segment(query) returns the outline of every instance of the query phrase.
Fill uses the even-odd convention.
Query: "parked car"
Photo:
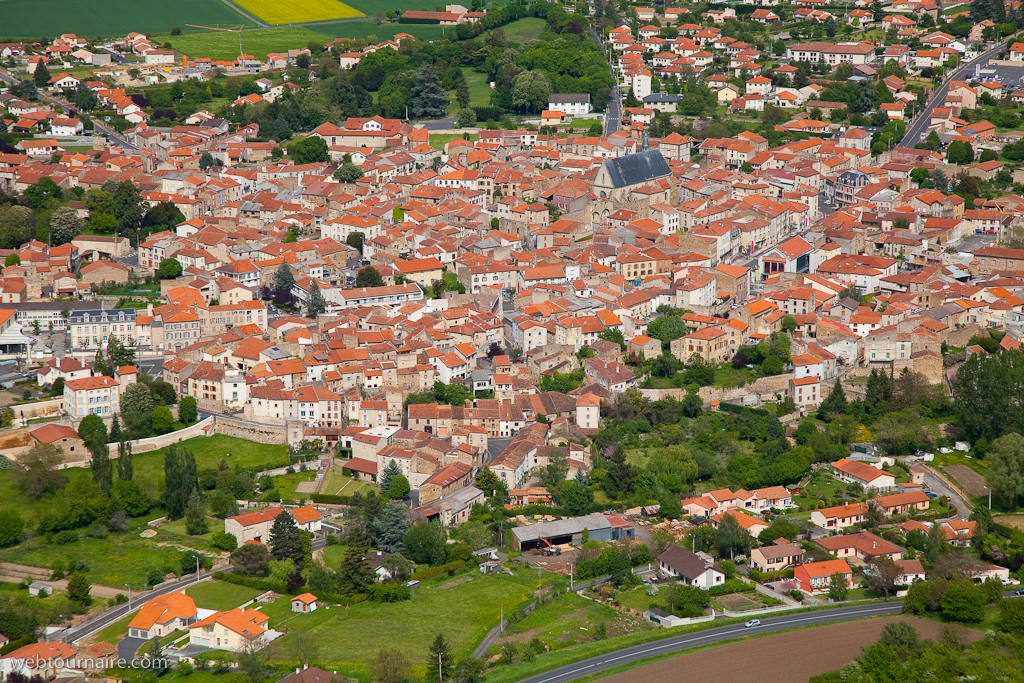
[[[1018,596],[1024,595],[1024,588],[1022,588],[1013,591],[1013,595]]]
[[[1007,586],[1013,585],[1015,583],[1013,580],[1006,578],[1008,579],[1002,579],[1001,581],[1002,585]]]
[[[759,626],[761,623],[759,619],[752,619],[745,623],[745,628],[749,628]]]

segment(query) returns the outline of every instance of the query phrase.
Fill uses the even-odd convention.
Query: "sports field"
[[[242,32],[242,48],[245,54],[250,54],[259,59],[264,59],[269,52],[284,52],[290,49],[304,47],[313,42],[325,44],[331,39],[327,36],[304,27],[283,27],[279,28],[257,29]],[[204,32],[177,36],[162,35],[153,37],[158,43],[170,42],[175,50],[194,58],[210,58],[216,60],[228,60],[238,57],[238,34],[231,32]]]
[[[177,0],[170,2],[159,0],[4,0],[0,12],[0,40],[8,38],[20,39],[25,38],[56,37],[63,33],[73,33],[87,38],[123,36],[133,31],[143,33],[166,33],[176,26],[189,30],[186,24],[209,25],[253,25],[236,12],[218,0]]]
[[[231,0],[236,4],[269,24],[278,25],[305,22],[326,21],[364,17],[362,12],[337,0],[289,0],[283,3],[276,0]]]

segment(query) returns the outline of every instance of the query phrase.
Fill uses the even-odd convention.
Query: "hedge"
[[[772,415],[769,411],[762,409],[751,408],[744,406],[723,402],[720,402],[719,406],[719,410],[737,414],[741,414],[746,411],[762,417]]]
[[[759,583],[763,583],[785,579],[790,579],[794,578],[794,569],[789,569],[770,572],[764,572],[754,569],[749,569],[749,576],[750,579]]]
[[[476,113],[478,121],[499,121],[505,114],[504,110],[500,107],[486,106],[475,106],[470,108]]]
[[[347,496],[320,494],[312,494],[310,498],[315,503],[328,504],[351,505],[351,497]]]
[[[462,560],[434,567],[429,567],[416,572],[411,575],[410,580],[423,581],[451,571],[456,571],[467,564]]]
[[[0,656],[6,655],[24,646],[36,642],[34,636],[28,635],[9,642],[0,649]]]
[[[1002,536],[1009,539],[1012,535],[1013,529],[1006,525],[994,522],[992,524],[992,529],[998,533]]]

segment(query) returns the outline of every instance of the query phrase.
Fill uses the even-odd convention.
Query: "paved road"
[[[924,484],[929,490],[938,495],[945,495],[949,497],[957,507],[957,513],[956,517],[966,519],[971,513],[973,509],[972,503],[968,500],[964,498],[951,487],[939,476],[934,472],[932,467],[928,466],[929,470],[924,477]]]
[[[613,80],[613,86],[608,98],[604,123],[604,135],[607,136],[618,131],[621,116],[621,100],[617,85],[616,75],[613,67],[610,63],[609,66]],[[605,44],[592,26],[588,26],[588,30],[593,40],[604,48]]]
[[[142,594],[132,594],[131,611],[127,603],[107,610],[84,623],[61,634],[60,640],[73,643],[117,621],[133,611],[137,610],[145,602],[157,596],[163,595],[181,590],[195,583],[194,575],[190,580],[174,582],[158,587]],[[200,581],[206,580],[212,577],[213,572],[205,571],[200,574]]]
[[[590,676],[614,667],[638,662],[649,658],[739,638],[750,635],[839,622],[874,616],[901,613],[902,605],[899,601],[844,608],[840,608],[761,619],[761,626],[747,629],[740,625],[727,626],[689,633],[600,655],[524,679],[519,683],[565,683],[584,676]]]
[[[906,131],[904,138],[900,141],[900,146],[907,147],[912,147],[919,142],[926,131],[930,122],[930,116],[932,109],[944,102],[951,80],[961,80],[968,70],[972,70],[977,63],[986,61],[1006,47],[1002,44],[998,44],[975,59],[963,65],[948,79],[934,91],[925,108],[917,117]]]

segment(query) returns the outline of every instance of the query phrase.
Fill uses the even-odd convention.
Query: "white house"
[[[674,546],[669,548],[658,557],[659,571],[667,576],[679,577],[685,585],[695,586],[705,589],[709,589],[714,586],[723,584],[725,579],[724,574],[705,562],[700,556],[679,546]]]

